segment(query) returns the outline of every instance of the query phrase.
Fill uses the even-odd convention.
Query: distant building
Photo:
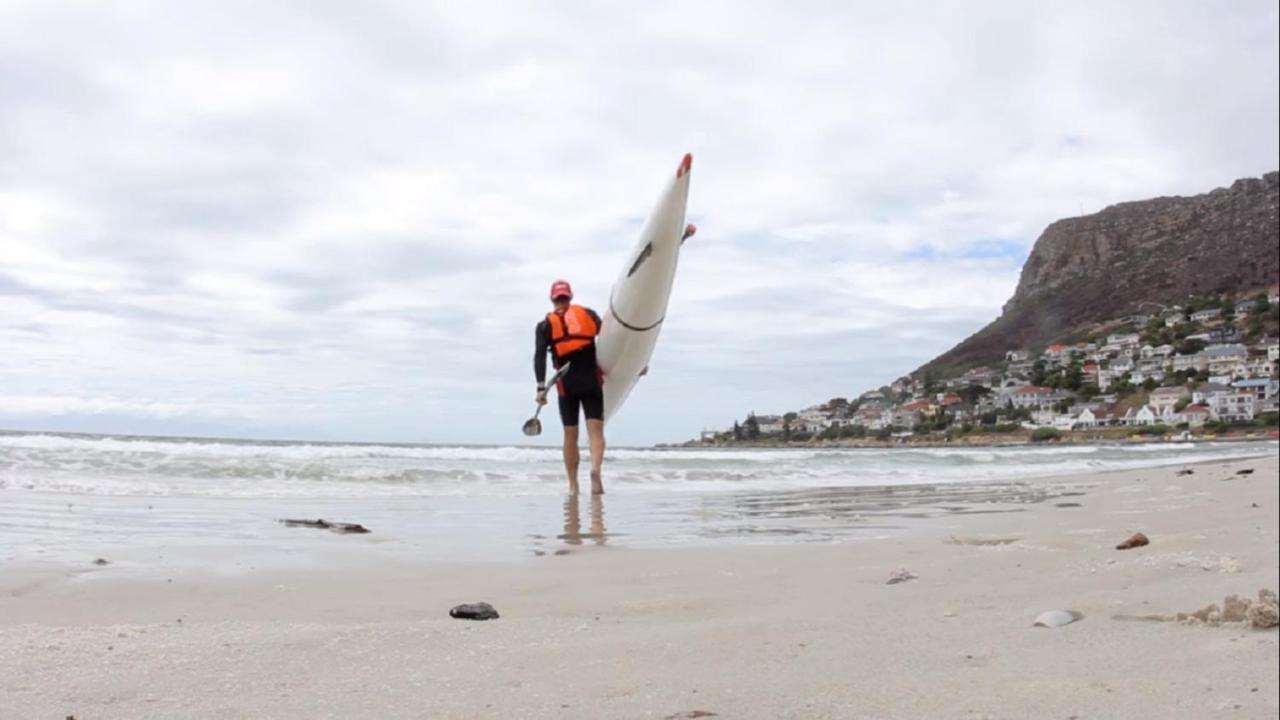
[[[1192,313],[1189,318],[1193,321],[1202,323],[1211,321],[1221,317],[1222,313],[1222,308],[1210,308]]]
[[[1251,378],[1234,382],[1231,386],[1238,391],[1247,392],[1253,395],[1256,401],[1264,401],[1280,394],[1280,380],[1268,378]]]
[[[1255,396],[1247,391],[1235,391],[1224,393],[1218,393],[1211,396],[1208,404],[1211,414],[1218,420],[1227,422],[1236,421],[1250,421],[1254,419]]]
[[[1112,334],[1107,336],[1106,341],[1106,345],[1120,347],[1120,348],[1137,345],[1140,341],[1140,335],[1137,333],[1124,333],[1122,334]]]
[[[1015,408],[1038,408],[1050,402],[1049,398],[1053,392],[1051,388],[1029,385],[1024,385],[1013,390],[1008,396],[1008,400]]]
[[[1165,408],[1171,408],[1175,406],[1179,400],[1185,399],[1190,400],[1190,392],[1185,388],[1181,386],[1176,386],[1172,387],[1161,387],[1154,390],[1149,397],[1149,402],[1156,410],[1161,411]]]
[[[1211,419],[1211,412],[1207,406],[1199,404],[1193,404],[1187,406],[1178,414],[1182,422],[1186,422],[1190,428],[1198,428],[1203,426],[1207,421]]]

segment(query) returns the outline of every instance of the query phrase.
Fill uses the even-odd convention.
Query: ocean
[[[363,548],[368,551],[428,559],[502,559],[553,552],[581,544],[625,547],[754,542],[823,542],[883,537],[940,517],[965,512],[1016,512],[1025,504],[1081,495],[1079,474],[1174,465],[1274,454],[1280,445],[1273,441],[884,449],[610,449],[605,456],[605,497],[568,499],[559,448],[534,447],[295,442],[24,433],[0,433],[0,559],[76,561],[110,555],[123,562],[210,563],[228,571],[273,562],[320,561],[325,554]],[[280,518],[318,518],[367,525],[369,535],[343,536],[308,528],[284,527]]]

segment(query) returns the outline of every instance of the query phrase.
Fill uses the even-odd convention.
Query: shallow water
[[[194,562],[231,571],[274,563],[321,562],[328,553],[370,551],[420,559],[504,559],[589,545],[636,547],[753,542],[825,542],[890,536],[948,516],[987,512],[1019,512],[1029,504],[1052,501],[1067,513],[1082,491],[1069,480],[1045,480],[1081,472],[1138,468],[1274,454],[1276,442],[1037,447],[834,450],[610,450],[606,466],[607,496],[567,501],[558,450],[545,448],[279,443],[25,434],[0,435],[0,559],[87,562],[99,556],[142,566]],[[309,528],[284,527],[277,520],[288,517],[358,522],[374,532],[344,536]]]

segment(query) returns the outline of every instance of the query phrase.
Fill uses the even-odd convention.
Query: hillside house
[[[1194,312],[1190,315],[1190,319],[1195,322],[1206,323],[1217,320],[1222,316],[1222,308],[1211,308]]]
[[[1106,339],[1106,345],[1118,348],[1125,348],[1131,346],[1137,346],[1140,341],[1140,335],[1136,333],[1109,334]]]
[[[1236,303],[1234,310],[1235,315],[1239,318],[1246,317],[1254,311],[1257,306],[1257,302],[1251,299],[1247,299]]]
[[[1280,391],[1280,380],[1268,378],[1251,378],[1234,382],[1231,386],[1238,391],[1247,392],[1253,395],[1257,403],[1277,396]]]
[[[1253,394],[1247,391],[1234,391],[1228,392],[1216,393],[1209,397],[1208,407],[1213,417],[1218,420],[1226,422],[1239,421],[1250,421],[1254,419],[1255,413],[1255,398]]]
[[[1207,406],[1199,404],[1192,404],[1183,409],[1178,415],[1180,422],[1186,422],[1190,428],[1200,428],[1211,419],[1211,412]]]
[[[1023,385],[1012,390],[1008,395],[1008,402],[1017,408],[1039,408],[1043,405],[1050,402],[1049,398],[1054,393],[1051,388],[1032,385]]]
[[[1162,411],[1166,408],[1172,408],[1177,404],[1179,400],[1185,399],[1190,400],[1191,393],[1184,387],[1180,386],[1172,387],[1161,387],[1154,390],[1150,395],[1148,401],[1157,411]]]

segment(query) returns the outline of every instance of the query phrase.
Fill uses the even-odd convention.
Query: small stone
[[[93,564],[99,566],[104,566],[110,564],[110,561],[100,557],[93,561]]]
[[[886,584],[896,584],[908,581],[917,578],[904,567],[900,567],[892,572]]]
[[[1143,533],[1139,532],[1134,534],[1116,546],[1116,550],[1125,550],[1148,545],[1150,541]]]
[[[498,619],[500,616],[494,607],[486,602],[480,602],[478,603],[458,605],[450,610],[449,615],[456,619],[483,620]]]
[[[1188,468],[1177,471],[1176,475],[1181,476],[1185,476],[1195,474],[1193,469]]]
[[[1249,475],[1254,473],[1254,468],[1244,468],[1239,470],[1234,474],[1239,475]]]
[[[554,556],[562,556],[571,554],[571,551],[567,549],[560,549],[553,552]]]

